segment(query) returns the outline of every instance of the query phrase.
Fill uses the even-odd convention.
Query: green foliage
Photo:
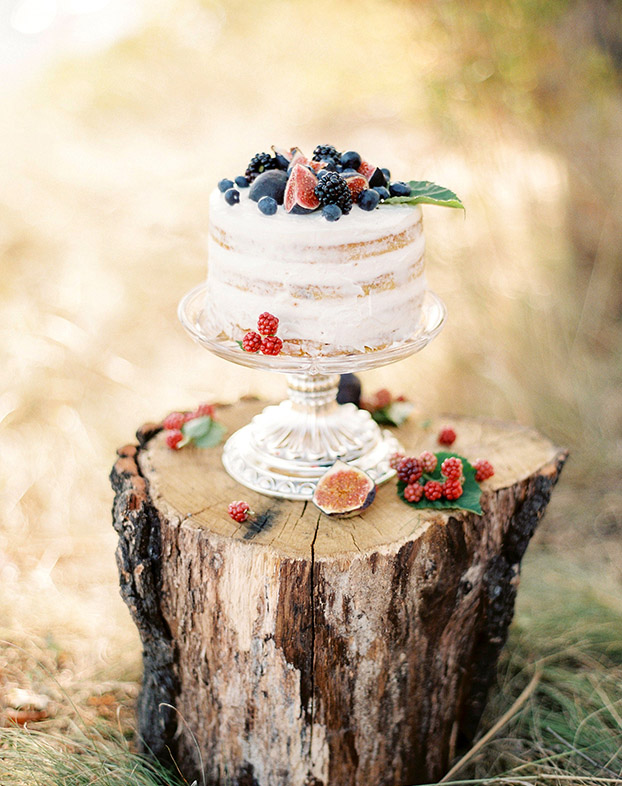
[[[209,416],[202,416],[191,420],[183,424],[181,431],[184,436],[184,440],[180,444],[180,448],[191,443],[200,448],[208,448],[216,446],[221,442],[226,430],[224,426]]]
[[[437,465],[433,472],[424,474],[421,480],[424,482],[430,480],[442,482],[444,478],[441,473],[441,465],[446,458],[455,457],[461,459],[463,466],[463,494],[456,500],[448,500],[443,498],[433,501],[428,500],[424,497],[418,502],[410,502],[404,498],[404,490],[407,484],[398,479],[397,488],[398,496],[407,504],[413,507],[421,509],[437,509],[441,510],[454,509],[468,510],[481,516],[482,512],[480,501],[481,493],[480,487],[475,479],[476,471],[467,459],[455,453],[441,451],[436,453]]]
[[[374,421],[381,425],[400,426],[406,421],[413,408],[413,403],[406,401],[393,401],[385,407],[380,408],[370,413]]]
[[[464,209],[464,205],[457,195],[449,189],[438,185],[429,181],[408,181],[408,183],[411,188],[411,196],[391,197],[385,200],[383,204],[406,204],[415,205],[421,203],[447,207]]]

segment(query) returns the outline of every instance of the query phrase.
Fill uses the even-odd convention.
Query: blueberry
[[[403,197],[404,196],[410,196],[411,192],[411,189],[409,185],[401,181],[397,181],[390,184],[389,189],[391,196]]]
[[[362,191],[359,195],[357,203],[360,208],[367,211],[371,211],[376,208],[380,200],[380,196],[375,189],[367,189]]]
[[[274,215],[277,211],[278,206],[277,202],[273,197],[269,196],[264,196],[259,199],[258,203],[258,207],[261,212],[266,215]]]
[[[234,188],[230,188],[225,191],[224,196],[226,202],[230,205],[234,205],[240,202],[240,198],[239,191]]]
[[[390,193],[388,189],[382,186],[378,186],[374,189],[379,195],[381,200],[384,200],[390,198]]]
[[[361,157],[357,152],[353,151],[346,151],[341,156],[341,162],[344,168],[352,168],[356,170],[360,167],[362,162]]]
[[[283,204],[285,190],[288,178],[285,172],[278,170],[269,170],[257,176],[250,187],[249,194],[250,199],[258,202],[262,197],[267,196],[271,197],[279,204]]]
[[[235,177],[235,184],[240,188],[246,188],[249,186],[249,182],[247,178],[243,175],[242,175]]]
[[[389,169],[385,168],[381,168],[381,171],[384,175],[387,183],[391,182],[390,181],[391,174]]]
[[[218,189],[223,193],[229,189],[233,188],[234,184],[230,179],[225,179],[218,181]]]
[[[358,407],[360,403],[361,389],[361,384],[359,378],[353,374],[350,373],[341,375],[339,385],[337,396],[337,401],[339,404],[352,403]]]
[[[337,221],[342,215],[342,210],[338,205],[334,204],[328,204],[323,207],[322,212],[324,218],[329,221]]]

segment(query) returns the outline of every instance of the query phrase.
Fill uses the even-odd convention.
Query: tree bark
[[[521,558],[547,503],[567,455],[532,430],[511,424],[453,417],[419,426],[413,419],[398,431],[408,453],[438,448],[434,440],[440,426],[450,421],[459,435],[452,449],[469,458],[487,457],[497,469],[494,477],[483,484],[482,514],[414,510],[397,498],[394,482],[380,487],[375,503],[359,518],[332,521],[308,503],[272,499],[242,488],[223,471],[219,449],[169,451],[157,426],[146,426],[138,433],[139,445],[122,447],[111,477],[116,494],[112,518],[120,539],[117,553],[122,593],[143,641],[144,678],[137,714],[142,748],[169,764],[171,756],[189,781],[240,786],[404,786],[438,779],[447,769],[458,745],[473,740],[513,613]],[[219,410],[219,419],[234,430],[264,406],[252,400]],[[256,513],[249,522],[238,525],[227,516],[227,503],[243,497]]]

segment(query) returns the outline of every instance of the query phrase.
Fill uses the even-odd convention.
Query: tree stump
[[[374,504],[359,518],[330,520],[309,503],[272,499],[242,488],[223,471],[219,448],[170,451],[158,426],[146,426],[138,432],[139,445],[122,447],[111,477],[116,494],[112,516],[120,539],[117,553],[122,595],[141,634],[145,674],[137,712],[142,747],[165,762],[171,755],[189,781],[240,786],[403,786],[439,779],[459,747],[473,739],[513,613],[521,558],[548,501],[567,454],[532,430],[512,424],[454,417],[420,426],[414,418],[398,430],[407,452],[438,449],[435,438],[441,425],[450,422],[459,434],[453,449],[473,460],[479,456],[491,460],[497,474],[483,485],[482,514],[414,510],[397,498],[394,481],[380,487]],[[219,419],[232,431],[248,421],[265,403],[246,400],[219,410]],[[244,498],[256,514],[252,522],[237,524],[226,514],[229,501]]]

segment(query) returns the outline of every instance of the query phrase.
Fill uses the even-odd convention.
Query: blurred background
[[[412,399],[421,413],[451,412],[493,416],[533,425],[572,453],[526,563],[517,626],[551,602],[563,614],[564,600],[574,591],[592,608],[622,619],[622,5],[615,0],[440,0],[316,0],[312,3],[273,0],[4,0],[0,5],[0,629],[4,686],[30,681],[38,691],[66,691],[94,712],[107,685],[129,721],[140,668],[140,643],[118,594],[108,477],[117,447],[131,441],[137,425],[202,401],[234,400],[241,394],[281,397],[285,384],[278,376],[236,368],[194,345],[176,320],[176,305],[182,295],[206,276],[207,197],[219,178],[242,173],[250,157],[274,144],[308,151],[321,142],[355,150],[402,179],[429,179],[456,190],[467,212],[425,207],[428,280],[449,306],[446,330],[425,351],[401,363],[362,375],[367,392],[385,386]],[[42,663],[55,674],[53,687],[34,667]]]

